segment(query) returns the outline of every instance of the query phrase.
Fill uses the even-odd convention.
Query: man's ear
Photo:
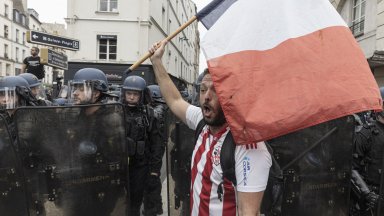
[[[94,102],[98,100],[100,98],[101,94],[102,93],[98,90],[93,90],[92,93],[93,100]]]

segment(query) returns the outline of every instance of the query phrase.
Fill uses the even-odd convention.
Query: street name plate
[[[27,41],[30,43],[40,44],[45,45],[59,47],[65,49],[78,51],[80,47],[80,43],[79,40],[53,35],[41,32],[35,31],[27,31]]]
[[[41,48],[40,51],[40,60],[41,64],[43,64],[51,66],[57,68],[68,70],[68,58],[65,54],[46,48]]]

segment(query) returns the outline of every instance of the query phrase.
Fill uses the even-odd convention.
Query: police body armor
[[[367,185],[371,193],[373,192],[374,194],[379,195],[380,198],[375,201],[375,206],[373,206],[372,211],[377,216],[384,214],[384,172],[383,174],[384,166],[384,127],[380,122],[376,122],[371,125],[366,125],[358,132],[360,136],[365,137],[364,141],[365,143],[358,143],[363,141],[361,140],[357,140],[356,143],[357,146],[355,154],[356,166],[364,181]],[[369,210],[367,214],[372,216],[371,210]],[[364,208],[365,205],[362,204]],[[358,156],[360,158],[356,158]],[[362,208],[360,212],[363,210]]]
[[[126,128],[127,132],[126,133],[128,137],[128,152],[130,157],[141,160],[145,160],[145,155],[149,153],[149,144],[147,143],[150,129],[152,123],[153,113],[153,109],[147,106],[139,107],[131,107],[125,106],[126,122]]]
[[[107,104],[103,105],[62,107],[23,108],[16,111],[15,117],[20,155],[23,165],[24,173],[26,180],[26,193],[28,201],[29,215],[66,215],[70,216],[79,215],[126,215],[128,210],[128,194],[129,188],[127,183],[128,175],[124,117],[123,107],[118,104]],[[91,108],[96,108],[95,112],[91,114],[87,112]]]
[[[366,178],[367,183],[375,186],[378,188],[380,185],[380,181],[382,170],[384,151],[384,131],[382,127],[383,126],[377,125],[381,123],[376,123],[370,127],[371,134],[370,139],[372,139],[372,144],[368,153],[364,159],[366,165],[365,169],[366,173],[365,180]],[[378,190],[375,191],[378,192]]]
[[[270,171],[270,175],[267,188],[264,194],[261,210],[265,215],[286,215],[305,216],[309,215],[320,216],[345,216],[349,215],[349,201],[351,170],[352,148],[354,128],[354,120],[351,115],[317,125],[270,140],[268,143],[272,148],[271,155],[273,158],[273,164]]]
[[[0,115],[0,214],[10,216],[23,216],[28,215],[28,211],[24,187],[24,182],[21,165],[20,161],[16,154],[16,147],[14,144],[15,141],[9,132],[8,124],[9,124],[3,114],[8,114],[4,113]],[[10,120],[9,115],[7,118]]]

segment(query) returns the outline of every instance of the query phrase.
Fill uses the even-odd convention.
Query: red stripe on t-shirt
[[[225,132],[226,132],[227,128],[223,128],[223,129],[216,133],[213,137],[213,141],[209,144],[210,148],[209,151],[206,156],[206,162],[202,175],[202,188],[200,194],[199,216],[208,216],[210,215],[209,211],[209,207],[211,194],[212,185],[211,176],[213,168],[213,164],[212,153],[218,141]]]
[[[193,189],[195,180],[197,173],[197,164],[199,163],[203,153],[204,153],[205,149],[205,143],[209,135],[208,131],[207,131],[203,134],[202,143],[199,147],[194,158],[191,173],[191,179],[190,198],[190,212],[192,215],[193,204],[194,200],[193,199]],[[203,130],[202,133],[204,132]]]
[[[224,185],[223,183],[224,189],[223,206],[223,210],[222,215],[225,216],[236,216],[236,198],[234,186],[233,187],[232,182],[226,179],[224,179]]]
[[[212,143],[210,147],[210,149],[206,156],[207,157],[207,161],[204,168],[202,175],[202,187],[200,195],[199,215],[200,216],[208,216],[209,214],[209,208],[210,198],[211,194],[212,182],[210,179],[213,167],[211,162],[212,152],[214,148],[214,143]]]

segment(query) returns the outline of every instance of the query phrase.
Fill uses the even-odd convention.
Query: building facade
[[[0,0],[0,76],[18,75],[21,71],[22,62],[25,57],[29,54],[29,47],[26,41],[26,37],[25,36],[28,29],[28,14],[26,8],[26,1],[10,0]]]
[[[41,48],[46,46],[32,44],[27,42],[27,31],[32,30],[50,33],[55,33],[54,29],[60,29],[59,33],[64,34],[64,25],[56,24],[51,24],[41,23],[39,20],[39,14],[34,9],[28,8],[27,10],[27,0],[0,0],[0,76],[11,76],[20,74],[24,59],[28,56],[30,56],[30,49],[34,46]],[[48,84],[52,84],[53,80],[54,71],[52,67],[45,66],[45,77],[44,82]],[[57,72],[63,74],[63,70]]]
[[[330,0],[350,28],[361,48],[379,85],[380,86],[384,86],[384,0]]]
[[[120,84],[125,77],[124,71],[130,66],[147,53],[149,47],[154,43],[163,39],[174,31],[196,13],[196,5],[190,0],[104,0],[86,1],[68,0],[68,7],[66,20],[68,37],[80,40],[80,51],[69,52],[69,68],[66,79],[70,79],[77,70],[84,67],[95,67],[103,70],[107,75],[110,81]],[[197,23],[193,23],[168,44],[164,60],[167,69],[174,79],[181,87],[183,83],[187,85],[193,82],[198,77],[199,37]],[[132,73],[144,77],[149,84],[155,83],[151,64],[148,60]]]

